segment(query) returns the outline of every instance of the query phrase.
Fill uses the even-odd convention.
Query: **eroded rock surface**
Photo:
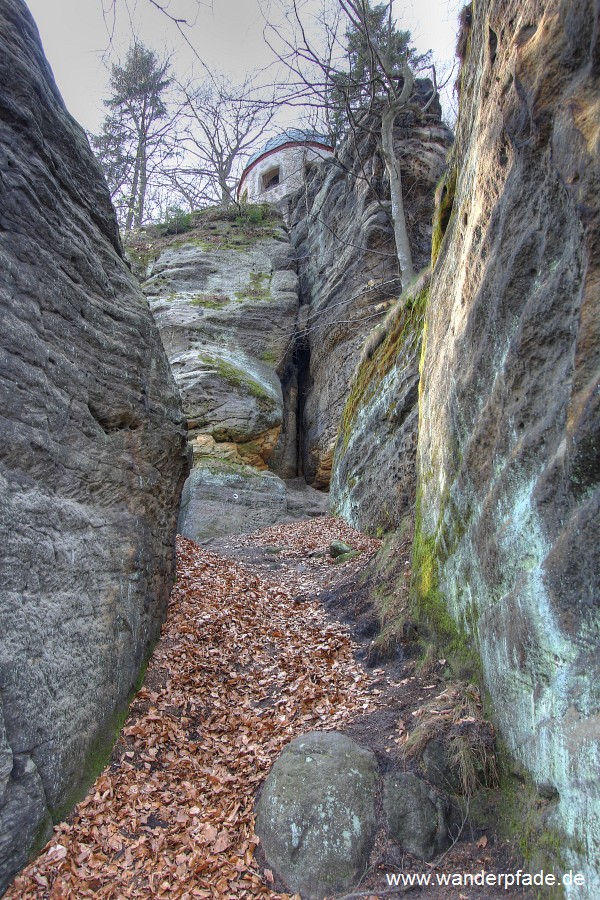
[[[298,303],[297,278],[287,236],[276,213],[267,214],[264,224],[254,226],[236,222],[234,211],[205,211],[190,235],[177,236],[159,246],[157,258],[148,264],[144,290],[158,325],[182,397],[195,457],[236,457],[266,471],[277,448],[277,475],[296,476],[296,434],[286,434],[282,380],[292,360]]]
[[[235,209],[214,208],[195,214],[194,228],[186,234],[167,237],[158,235],[155,227],[139,235],[128,251],[141,277],[183,399],[194,466],[184,494],[179,526],[182,535],[201,542],[283,521],[327,513],[327,499],[298,478],[298,375],[297,340],[299,302],[295,255],[278,211],[264,207],[253,207],[257,222],[248,221]]]
[[[369,533],[386,532],[398,527],[405,516],[413,518],[416,493],[416,448],[417,444],[419,365],[424,317],[429,288],[429,273],[425,272],[403,295],[378,327],[371,332],[362,350],[360,361],[351,383],[349,397],[344,408],[338,440],[336,444],[330,489],[330,506],[333,513],[340,515],[353,526]]]
[[[159,632],[174,571],[174,541],[179,495],[187,470],[185,431],[176,388],[147,303],[124,261],[116,223],[105,184],[82,129],[67,114],[42,52],[37,31],[21,0],[2,0],[0,7],[0,304],[2,315],[0,370],[0,540],[3,561],[0,597],[0,892],[36,844],[44,842],[52,818],[61,815],[93,772],[94,758],[113,736],[112,731]]]
[[[386,814],[388,831],[391,837],[410,853],[428,862],[446,849],[450,843],[448,828],[448,801],[438,794],[412,772],[405,773],[390,773],[384,778],[383,791],[383,806]]]
[[[329,487],[334,449],[352,378],[366,337],[395,301],[399,293],[398,265],[390,223],[387,178],[373,139],[364,134],[360,137],[358,154],[351,141],[340,152],[340,164],[332,159],[316,167],[305,188],[290,205],[291,236],[298,255],[304,333],[310,364],[301,384],[303,414],[301,452],[304,475],[316,487]],[[395,146],[402,170],[408,224],[416,271],[426,266],[430,258],[432,212],[435,186],[441,175],[452,134],[441,121],[439,105],[433,104],[425,114],[409,113],[398,117],[395,130]],[[421,98],[429,97],[429,81],[417,82]]]
[[[228,467],[224,464],[207,464],[195,466],[184,488],[178,529],[180,534],[199,543],[203,543],[222,536],[255,530],[282,520],[287,510],[285,482],[271,472],[261,471],[249,466],[241,465]]]
[[[414,572],[423,610],[435,611],[442,602],[460,630],[465,629],[476,643],[503,738],[537,783],[548,785],[545,828],[557,831],[561,857],[553,862],[584,873],[588,887],[576,896],[595,897],[598,881],[600,826],[600,739],[598,573],[600,569],[599,410],[600,323],[599,286],[598,5],[583,1],[483,0],[474,4],[468,55],[461,77],[461,104],[456,143],[443,199],[448,225],[433,276],[426,322],[418,460],[421,495]]]
[[[257,807],[256,829],[268,861],[292,890],[307,898],[322,898],[332,893],[349,890],[356,884],[365,870],[375,834],[378,767],[375,755],[344,735],[336,732],[314,732],[299,737],[289,743],[276,761],[263,787]]]

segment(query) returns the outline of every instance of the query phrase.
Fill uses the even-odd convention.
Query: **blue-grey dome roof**
[[[246,163],[244,168],[246,170],[257,160],[265,154],[279,147],[288,143],[317,143],[327,147],[331,148],[331,140],[325,135],[312,131],[290,128],[267,141],[265,145],[258,151],[252,155]]]

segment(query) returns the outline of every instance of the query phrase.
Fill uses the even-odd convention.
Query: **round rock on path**
[[[266,858],[291,889],[309,900],[351,889],[365,871],[375,835],[376,823],[376,795],[379,772],[374,754],[343,734],[334,732],[312,732],[297,738],[288,745],[276,761],[264,785],[257,807],[256,831],[260,838]]]

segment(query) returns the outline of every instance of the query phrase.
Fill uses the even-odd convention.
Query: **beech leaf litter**
[[[347,573],[373,555],[380,542],[357,533],[338,519],[322,518],[274,527],[237,539],[238,546],[272,546],[282,560],[300,552],[306,557],[299,569],[280,567],[271,580],[258,576],[247,566],[204,549],[179,537],[177,578],[162,635],[109,763],[66,822],[59,824],[41,854],[15,880],[5,896],[10,900],[85,898],[213,898],[288,897],[272,890],[273,874],[257,867],[253,809],[254,795],[286,743],[306,731],[336,729],[378,704],[369,677],[353,658],[353,644],[345,627],[329,621],[316,603],[297,602],[298,595],[314,597],[334,564],[327,551],[331,540],[344,540],[362,555],[344,564]]]

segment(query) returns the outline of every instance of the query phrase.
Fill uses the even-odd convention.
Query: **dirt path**
[[[109,764],[67,822],[59,825],[43,852],[15,881],[5,896],[11,900],[34,898],[134,898],[285,897],[260,856],[253,828],[253,796],[283,746],[297,734],[314,729],[341,729],[373,747],[383,766],[401,753],[397,720],[431,691],[431,675],[426,689],[408,664],[368,671],[354,658],[361,655],[346,626],[328,617],[317,598],[348,582],[380,544],[335,519],[321,519],[274,528],[220,542],[220,556],[180,538],[178,574],[162,636]],[[443,863],[449,870],[505,870],[506,854],[490,840],[484,850],[480,833],[469,832]],[[390,856],[390,847],[380,843],[361,889],[376,893],[385,887],[384,871],[426,871],[422,863]],[[337,567],[326,553],[330,542],[339,537],[363,551],[358,559]],[[499,895],[447,888],[425,891],[426,897],[467,898]]]

